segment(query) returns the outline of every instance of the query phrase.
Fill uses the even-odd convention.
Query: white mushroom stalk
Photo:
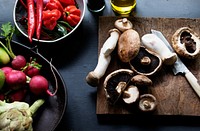
[[[160,56],[163,61],[163,63],[167,65],[170,65],[174,64],[177,59],[177,57],[176,53],[171,52],[161,39],[154,34],[147,34],[143,35],[141,39],[142,39],[142,44],[148,49],[155,52],[156,53]]]
[[[123,99],[125,103],[130,104],[136,102],[139,97],[140,93],[139,95],[139,91],[137,87],[138,86],[130,85],[127,90],[126,89],[123,93]]]
[[[120,34],[120,31],[117,29],[112,29],[109,31],[110,35],[109,38],[106,40],[101,49],[100,52],[98,59],[98,62],[94,70],[88,73],[87,77],[86,75],[86,80],[89,85],[94,86],[94,87],[98,85],[100,78],[103,77],[106,71],[108,66],[109,66],[111,59],[111,54],[115,48],[117,44]]]

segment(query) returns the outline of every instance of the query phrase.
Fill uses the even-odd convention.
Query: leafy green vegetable
[[[12,50],[10,43],[12,39],[13,35],[15,31],[15,27],[12,26],[10,22],[6,22],[8,23],[2,24],[1,28],[2,32],[1,34],[4,38],[5,36],[6,44],[6,48],[5,46],[1,41],[0,43],[4,48],[10,56],[12,58],[16,57],[15,56],[15,55]]]

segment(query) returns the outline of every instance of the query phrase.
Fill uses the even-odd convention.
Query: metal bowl
[[[85,9],[86,7],[85,0],[75,0],[78,6],[78,7],[81,11],[81,18],[78,24],[69,32],[65,35],[61,36],[53,35],[55,34],[49,34],[52,32],[46,32],[46,29],[44,32],[51,35],[51,38],[49,39],[44,38],[44,37],[39,40],[34,36],[33,37],[33,41],[41,42],[46,43],[54,43],[64,39],[68,37],[74,32],[75,32],[82,22],[85,14]],[[22,20],[22,19],[27,17],[27,12],[23,5],[21,4],[20,0],[16,0],[15,5],[14,3],[13,17],[14,23],[16,27],[21,33],[22,34],[26,37],[28,38],[27,29],[27,23],[23,23]],[[22,1],[26,2],[25,0]],[[42,33],[41,34],[42,36]]]

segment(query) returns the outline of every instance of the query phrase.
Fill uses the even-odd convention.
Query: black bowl
[[[37,62],[42,65],[41,71],[41,75],[42,75],[48,79],[49,83],[49,88],[52,92],[55,91],[55,87],[56,83],[55,78],[51,70],[52,68],[57,80],[58,86],[58,90],[55,96],[49,96],[45,97],[45,102],[38,110],[34,115],[33,118],[33,130],[38,131],[51,131],[55,130],[55,129],[60,122],[62,118],[66,108],[68,99],[67,96],[67,88],[64,81],[62,77],[56,68],[51,64],[51,66],[50,67],[50,63],[51,62],[46,59],[37,51],[37,47],[35,47],[31,48],[17,42],[13,41],[12,40],[11,45],[12,49],[15,55],[23,55],[27,59],[31,58],[29,57],[36,58]],[[25,102],[29,103],[29,105],[33,104],[34,101],[39,98],[30,93],[29,92],[25,99]],[[6,42],[2,39],[0,39],[4,44]]]

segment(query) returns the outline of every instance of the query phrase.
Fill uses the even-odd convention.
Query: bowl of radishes
[[[31,105],[35,100],[43,98],[45,101],[44,105],[36,114],[33,119],[33,129],[39,131],[43,131],[45,126],[45,130],[50,131],[54,130],[59,123],[64,113],[67,103],[67,89],[64,81],[57,69],[53,66],[51,62],[44,58],[38,51],[37,46],[31,48],[17,42],[11,40],[14,29],[9,22],[5,24],[3,24],[1,29],[3,30],[1,34],[4,38],[0,38],[0,100],[4,101],[9,103],[17,101],[27,102]],[[48,121],[45,120],[48,119]]]
[[[65,39],[65,38],[70,36],[73,32],[75,32],[82,22],[85,14],[85,0],[16,0],[15,4],[14,5],[13,15],[14,23],[17,28],[21,33],[22,34],[29,39],[30,43],[32,43],[32,41],[38,41],[42,43],[54,43],[61,40]]]

